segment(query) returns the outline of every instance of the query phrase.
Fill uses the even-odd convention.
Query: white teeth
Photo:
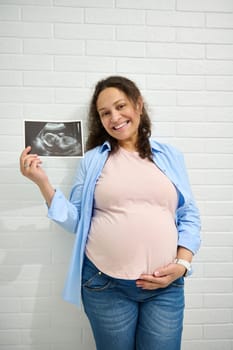
[[[128,124],[128,121],[125,122],[117,126],[112,127],[116,130],[117,130],[121,128],[127,124]]]

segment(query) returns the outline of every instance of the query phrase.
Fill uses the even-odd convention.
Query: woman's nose
[[[111,116],[111,120],[112,122],[116,122],[119,118],[119,112],[117,110],[113,110],[115,111],[112,111]]]

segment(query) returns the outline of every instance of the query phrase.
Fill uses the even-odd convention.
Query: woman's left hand
[[[169,285],[174,281],[185,274],[185,267],[179,264],[171,263],[170,264],[155,271],[154,274],[148,275],[150,274],[142,274],[138,280],[136,282],[137,287],[150,290],[161,288],[165,288]]]

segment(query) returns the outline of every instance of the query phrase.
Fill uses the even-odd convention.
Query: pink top
[[[98,180],[95,191],[95,200],[94,211],[86,248],[86,253],[89,259],[103,272],[115,278],[128,279],[136,279],[143,273],[152,274],[156,269],[172,262],[176,256],[177,248],[177,229],[175,225],[175,215],[178,197],[175,187],[165,175],[157,168],[155,164],[147,159],[140,158],[137,152],[130,152],[122,148],[114,154],[109,156],[101,175]]]

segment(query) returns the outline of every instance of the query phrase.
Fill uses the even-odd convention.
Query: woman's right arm
[[[41,166],[42,162],[39,157],[35,154],[30,154],[31,147],[29,145],[22,153],[20,157],[20,167],[21,173],[36,184],[39,188],[45,200],[48,207],[48,217],[59,225],[64,229],[75,234],[79,223],[80,216],[81,210],[81,199],[82,195],[83,183],[85,176],[85,167],[81,166],[77,174],[74,185],[72,191],[69,201],[59,189],[55,190],[51,184],[45,171]]]

